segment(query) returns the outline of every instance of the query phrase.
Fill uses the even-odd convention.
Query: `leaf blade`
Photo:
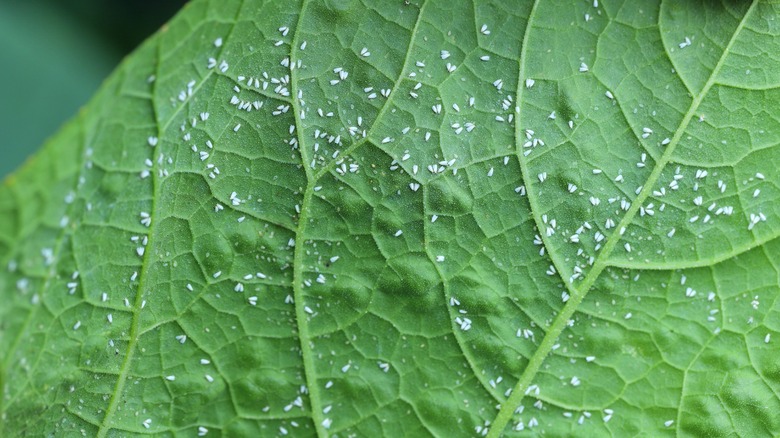
[[[691,10],[666,4],[643,10],[619,4],[562,6],[553,2],[528,2],[515,9],[489,2],[426,2],[419,6],[331,1],[321,3],[195,2],[121,67],[73,126],[37,159],[44,163],[19,176],[48,200],[71,194],[72,204],[53,202],[48,213],[23,201],[12,181],[0,189],[6,231],[0,239],[14,268],[0,275],[1,292],[15,303],[1,310],[0,344],[10,352],[2,364],[3,422],[15,434],[48,426],[64,433],[81,429],[98,436],[150,433],[448,435],[535,433],[566,434],[710,433],[739,426],[767,436],[779,427],[768,413],[780,398],[771,358],[771,334],[776,331],[775,237],[772,176],[758,166],[773,162],[772,75],[765,73],[740,82],[738,68],[761,63],[752,40],[772,48],[771,6],[757,2],[744,9],[708,5],[714,48],[696,58],[701,33],[689,33]],[[724,131],[729,142],[763,124],[770,128],[738,146],[745,159],[728,157],[728,147],[697,148],[696,140],[714,143]],[[768,116],[753,121],[744,110],[745,95]],[[67,170],[47,180],[36,174],[50,162]],[[58,424],[41,406],[59,407],[66,419]],[[754,212],[771,212],[745,232]],[[715,212],[732,202],[738,215]],[[691,46],[675,46],[682,35],[691,35]],[[63,249],[40,253],[60,238]],[[32,289],[41,294],[41,305],[29,302]],[[714,179],[728,187],[721,198]]]

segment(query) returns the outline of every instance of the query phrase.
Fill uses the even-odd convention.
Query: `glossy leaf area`
[[[7,436],[283,436],[671,436],[780,435],[780,260],[780,34],[777,5],[767,2],[471,1],[200,1],[195,1],[123,63],[84,110],[0,188],[0,434]]]

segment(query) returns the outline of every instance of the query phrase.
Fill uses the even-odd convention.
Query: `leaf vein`
[[[536,375],[543,361],[552,350],[552,346],[568,323],[568,321],[586,296],[601,273],[609,264],[607,259],[621,238],[620,231],[630,224],[643,202],[652,192],[652,188],[666,165],[670,160],[688,124],[711,87],[712,87],[730,49],[756,4],[754,1],[733,34],[727,46],[702,90],[693,100],[688,110],[680,123],[664,153],[659,160],[634,201],[615,229],[617,233],[613,232],[607,239],[606,243],[579,288],[575,289],[570,299],[555,319],[546,335],[520,378],[509,399],[502,406],[490,430],[488,438],[497,438],[511,418],[512,413],[522,400],[525,390]],[[538,1],[531,12],[524,42],[526,43],[531,20],[533,17]],[[522,69],[518,79],[518,104],[520,104],[522,73]],[[521,68],[524,64],[525,53],[521,53]]]

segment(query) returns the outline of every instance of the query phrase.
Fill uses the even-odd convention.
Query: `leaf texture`
[[[89,104],[0,188],[0,434],[7,436],[520,436],[774,436],[780,433],[780,277],[780,173],[780,30],[777,5],[771,2],[471,1],[201,1],[194,2],[125,60]]]

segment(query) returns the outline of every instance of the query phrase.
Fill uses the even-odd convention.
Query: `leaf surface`
[[[780,43],[776,4],[765,2],[699,3],[426,1],[394,2],[344,0],[269,2],[263,1],[194,1],[126,60],[84,110],[0,188],[0,352],[0,435],[171,436],[493,436],[776,435],[780,433],[779,278],[780,152]]]

